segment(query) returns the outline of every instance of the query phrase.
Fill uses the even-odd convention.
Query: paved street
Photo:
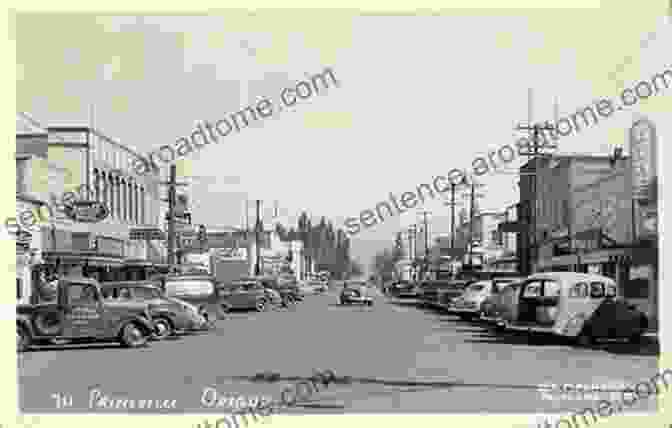
[[[291,413],[396,412],[505,412],[514,413],[542,411],[567,412],[597,405],[587,401],[545,401],[536,387],[540,384],[586,384],[635,383],[648,379],[656,373],[655,345],[636,347],[626,344],[603,344],[591,349],[581,349],[553,340],[543,339],[530,345],[528,337],[491,333],[484,327],[429,309],[418,308],[413,302],[394,301],[378,294],[373,308],[338,306],[334,290],[324,295],[310,296],[294,310],[262,313],[238,312],[218,322],[216,330],[153,343],[142,349],[124,349],[116,345],[86,345],[37,350],[20,355],[20,397],[23,410],[29,412],[58,412],[53,394],[72,396],[72,406],[60,411],[115,411],[89,408],[89,391],[95,388],[114,398],[175,400],[175,409],[165,412],[228,412],[226,407],[207,408],[201,401],[204,388],[215,387],[220,396],[267,396],[279,401],[282,387],[294,384],[296,378],[310,376],[313,370],[331,370],[338,376],[351,376],[351,384],[332,385],[311,397],[312,404],[287,410]],[[277,382],[252,381],[254,376],[263,372],[277,373],[280,378]],[[647,400],[640,403],[653,409],[654,400]]]

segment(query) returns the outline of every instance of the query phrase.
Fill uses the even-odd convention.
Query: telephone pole
[[[423,263],[421,271],[421,277],[424,277],[429,269],[428,270],[429,258],[429,251],[428,238],[429,240],[428,228],[427,215],[432,213],[428,211],[423,211],[420,213],[423,217],[424,241],[424,248],[425,246],[424,252]]]
[[[169,204],[167,216],[168,225],[167,244],[167,253],[169,266],[179,264],[179,260],[176,260],[176,241],[175,218],[176,194],[177,186],[186,186],[188,183],[177,183],[177,174],[176,165],[170,165],[170,174],[168,182],[163,182],[160,184],[168,186],[168,198],[163,200]]]
[[[260,233],[263,229],[263,225],[261,221],[261,200],[256,200],[256,214],[255,237],[255,252],[256,256],[255,261],[255,275],[261,275],[261,264]]]

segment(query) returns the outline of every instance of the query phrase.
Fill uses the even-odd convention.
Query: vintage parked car
[[[227,312],[233,309],[254,309],[259,312],[267,311],[271,306],[271,299],[265,288],[260,281],[254,279],[244,278],[227,283],[221,283],[217,286],[219,295],[222,299],[221,304],[222,311]]]
[[[516,294],[518,303],[503,320],[507,329],[532,333],[547,333],[572,338],[580,345],[585,346],[592,344],[597,338],[626,338],[633,342],[639,342],[648,326],[648,320],[645,314],[619,296],[617,287],[613,279],[601,275],[570,272],[548,272],[534,274],[525,280]]]
[[[499,330],[504,330],[503,318],[510,318],[510,314],[514,311],[517,304],[517,292],[522,284],[522,281],[509,283],[502,287],[499,292],[487,298],[482,305],[482,309],[481,320],[487,323],[492,324]]]
[[[216,285],[216,280],[212,275],[194,274],[178,274],[162,275],[156,278],[161,289],[166,297],[172,298],[176,298],[189,303],[197,307],[199,313],[205,317],[207,323],[211,323],[215,321],[219,318],[225,318],[226,314],[221,305],[222,297],[218,295],[218,291]]]
[[[80,277],[66,277],[58,281],[57,290],[57,297],[56,301],[37,304],[21,304],[16,306],[17,330],[17,350],[22,353],[33,345],[44,343],[108,341],[117,341],[127,347],[138,347],[144,345],[155,331],[148,304],[135,301],[114,301],[103,299],[99,283],[95,279]]]
[[[485,280],[475,282],[466,287],[464,293],[453,301],[449,308],[449,312],[457,314],[461,319],[472,319],[480,317],[484,309],[483,306],[488,298],[499,293],[503,289],[505,285],[509,284],[515,281],[514,277]]]
[[[433,306],[440,306],[440,295],[445,295],[444,289],[453,294],[459,295],[463,290],[456,281],[450,280],[426,280],[421,283],[421,293],[419,297],[423,303]]]
[[[463,294],[467,286],[471,284],[474,281],[461,280],[455,279],[450,281],[446,287],[442,287],[437,290],[437,298],[438,304],[441,308],[446,309],[450,307],[454,300]]]
[[[410,281],[400,281],[393,286],[391,293],[392,297],[403,299],[408,298],[415,298],[418,296],[415,292],[415,283]]]
[[[263,277],[259,279],[265,287],[276,291],[280,294],[282,307],[291,307],[303,299],[299,287],[296,285],[296,281],[284,278],[267,277]]]
[[[362,281],[347,281],[342,290],[339,296],[339,304],[344,305],[361,304],[369,306],[373,306],[373,298],[369,294],[368,286],[366,282]]]
[[[155,281],[124,281],[122,282],[107,282],[101,283],[101,290],[104,298],[121,301],[140,301],[149,305],[150,312],[156,331],[155,335],[159,340],[183,331],[204,329],[206,323],[203,315],[194,310],[193,306],[165,297],[163,292]]]

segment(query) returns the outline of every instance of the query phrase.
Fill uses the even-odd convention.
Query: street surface
[[[531,344],[529,337],[491,332],[486,326],[463,321],[435,310],[419,308],[413,301],[394,300],[376,293],[374,307],[338,306],[336,290],[323,295],[309,296],[293,310],[231,313],[228,319],[219,321],[215,330],[173,338],[138,349],[124,349],[115,344],[105,344],[47,347],[19,355],[19,395],[23,412],[115,412],[134,413],[142,410],[114,410],[89,407],[89,395],[92,388],[118,399],[175,400],[174,409],[150,410],[154,413],[231,413],[228,407],[207,407],[207,402],[215,401],[210,394],[202,404],[204,388],[216,388],[219,397],[260,396],[280,400],[280,391],[317,370],[331,370],[339,377],[351,377],[351,384],[332,384],[311,396],[311,403],[288,409],[286,413],[379,413],[404,412],[476,413],[485,412],[508,413],[571,412],[588,407],[596,408],[597,402],[582,400],[545,400],[537,387],[541,384],[572,384],[587,385],[632,384],[649,379],[657,372],[656,343],[640,346],[618,343],[600,344],[591,349],[581,349],[555,339],[540,339]],[[277,373],[280,379],[274,382],[261,382],[252,378],[263,372]],[[640,401],[634,410],[655,409],[655,399]],[[600,399],[620,399],[620,394],[601,393]],[[56,400],[52,393],[72,400]]]

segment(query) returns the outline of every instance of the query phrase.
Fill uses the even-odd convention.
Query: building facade
[[[140,154],[89,127],[44,127],[28,116],[21,113],[17,118],[16,144],[17,148],[17,201],[24,189],[38,189],[43,195],[31,199],[44,201],[42,212],[43,218],[38,232],[40,244],[39,258],[31,274],[33,285],[24,287],[25,290],[34,289],[41,272],[58,275],[79,274],[104,280],[127,279],[140,279],[144,268],[163,261],[164,251],[154,242],[130,240],[130,229],[137,227],[156,226],[160,224],[159,215],[161,204],[157,177],[150,175],[139,177],[129,168],[132,157]],[[75,222],[64,214],[64,200],[95,201],[104,204],[109,212],[108,218],[96,223]],[[41,129],[40,138],[36,138],[36,134],[23,131],[28,126]]]

